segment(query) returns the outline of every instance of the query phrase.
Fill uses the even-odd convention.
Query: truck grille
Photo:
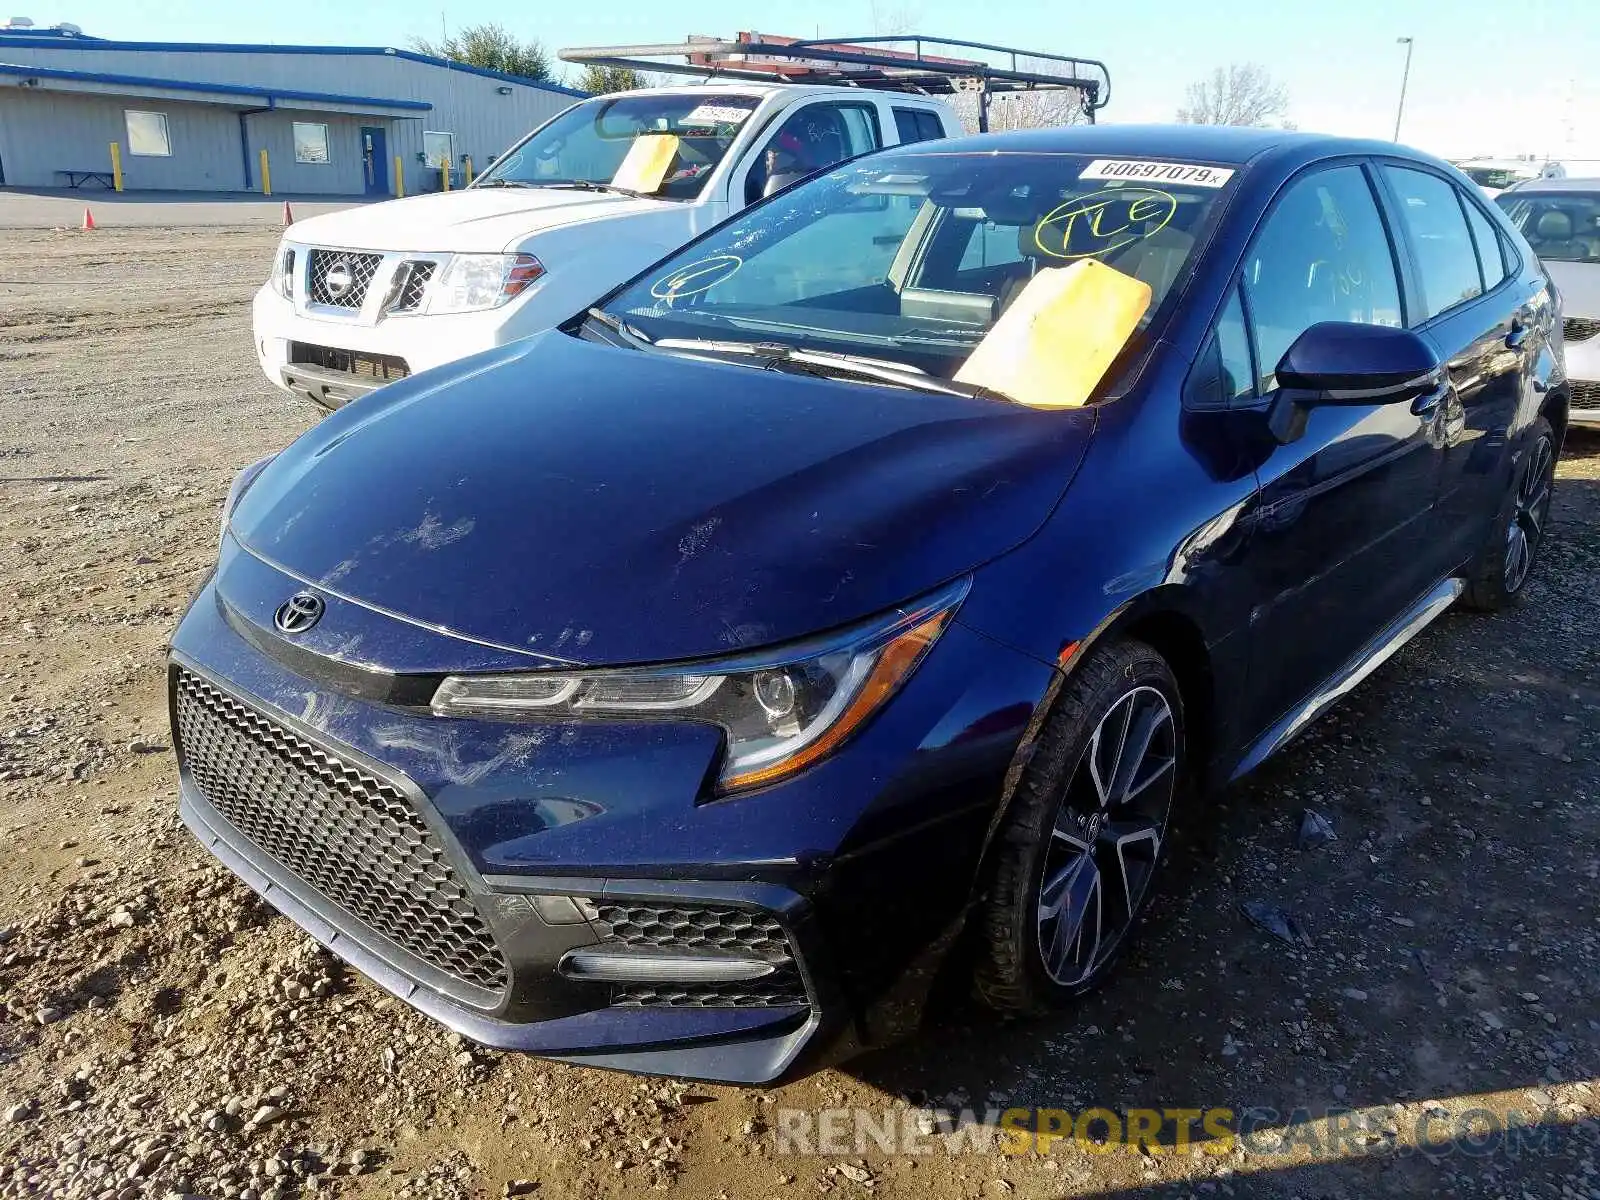
[[[417,260],[406,263],[402,270],[388,311],[392,313],[413,312],[420,308],[427,286],[437,267],[435,261]]]
[[[1565,340],[1569,342],[1583,342],[1600,334],[1600,319],[1576,317],[1568,317],[1564,319],[1563,331]]]
[[[356,310],[361,308],[372,280],[382,260],[379,254],[349,252],[340,250],[311,249],[308,265],[308,293],[310,302]]]
[[[211,807],[273,859],[374,932],[421,961],[465,983],[500,993],[509,984],[509,968],[437,839],[400,789],[312,744],[182,668],[175,667],[175,717],[181,755],[191,777]]]
[[[789,937],[773,915],[726,906],[597,903],[592,921],[604,945],[620,945],[652,953],[669,952],[695,956],[755,958],[772,963],[776,971],[763,979],[736,983],[630,984],[612,989],[612,1006],[687,1007],[770,1007],[808,1004],[807,996]]]
[[[1585,410],[1600,409],[1600,383],[1584,381],[1571,381],[1571,407]]]
[[[289,347],[289,363],[312,366],[382,383],[407,377],[410,373],[408,362],[397,356],[372,354],[292,341]]]

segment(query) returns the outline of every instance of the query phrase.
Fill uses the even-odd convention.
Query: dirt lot
[[[962,1197],[1412,1196],[1600,1197],[1600,902],[1600,687],[1593,616],[1600,554],[1600,438],[1574,438],[1561,470],[1554,537],[1523,610],[1510,616],[1447,616],[1283,757],[1206,813],[1134,956],[1106,990],[1056,1022],[996,1027],[959,1013],[917,1042],[766,1093],[632,1078],[486,1052],[452,1039],[345,970],[210,863],[173,818],[175,781],[162,699],[164,641],[213,554],[218,506],[232,472],[306,428],[313,414],[266,388],[248,352],[248,300],[270,257],[268,229],[0,234],[0,905],[0,1196],[614,1197],[667,1188],[693,1197],[874,1196]],[[1001,1109],[1259,1108],[1252,1137],[1142,1153],[1064,1140],[1048,1154],[982,1152]],[[781,1154],[779,1134],[843,1107],[890,1114],[913,1136],[935,1124],[928,1110],[970,1108],[990,1125],[889,1152],[843,1128],[843,1154]],[[1289,944],[1247,923],[1239,905],[1256,899],[1282,906],[1303,926],[1310,944]],[[1294,836],[1307,806],[1331,820],[1338,840],[1301,851]],[[1512,1109],[1538,1124],[1514,1138],[1496,1134]]]

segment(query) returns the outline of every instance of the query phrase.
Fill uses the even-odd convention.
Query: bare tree
[[[1185,104],[1176,114],[1180,123],[1264,127],[1281,121],[1288,108],[1288,94],[1286,88],[1274,80],[1264,67],[1254,63],[1235,63],[1214,70],[1207,78],[1193,82],[1187,87]]]
[[[1087,123],[1081,91],[1074,89],[1044,90],[992,94],[989,103],[989,131],[996,132],[1066,126]],[[976,97],[965,92],[955,97],[955,106],[964,126],[975,133],[977,127],[977,112]]]
[[[495,22],[465,27],[457,34],[447,36],[437,43],[423,38],[412,38],[412,47],[423,53],[537,81],[549,80],[551,76],[549,56],[541,43],[533,38],[524,42],[504,27]]]

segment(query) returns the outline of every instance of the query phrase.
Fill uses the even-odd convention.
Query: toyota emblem
[[[301,591],[292,596],[277,609],[274,618],[275,627],[283,633],[293,635],[305,632],[317,624],[325,610],[325,604],[321,597],[309,591]]]
[[[330,297],[334,299],[340,299],[351,290],[355,282],[352,269],[348,261],[342,258],[329,265],[324,277],[324,285]]]

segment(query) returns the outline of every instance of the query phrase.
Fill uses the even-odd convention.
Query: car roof
[[[917,145],[913,152],[1033,153],[1086,153],[1157,159],[1190,159],[1243,165],[1274,150],[1312,158],[1349,154],[1389,154],[1437,163],[1432,157],[1389,142],[1370,141],[1280,129],[1171,124],[1157,125],[1099,124],[970,136]]]
[[[1540,194],[1558,192],[1580,192],[1593,193],[1600,192],[1600,177],[1574,178],[1544,178],[1522,181],[1505,190],[1502,194],[1515,193],[1519,195]]]

